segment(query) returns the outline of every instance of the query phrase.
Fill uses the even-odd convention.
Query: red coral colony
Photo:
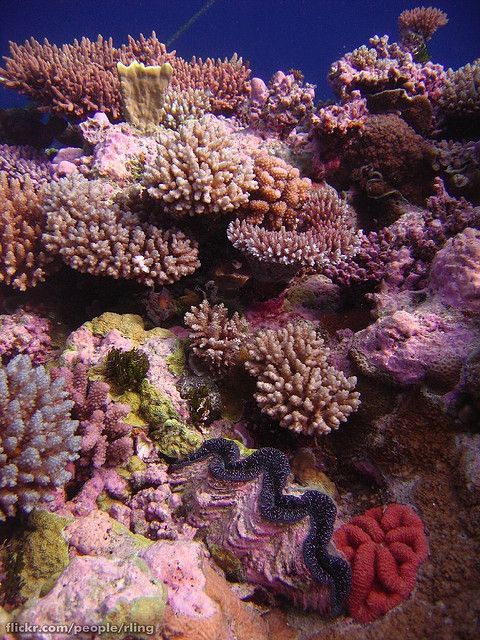
[[[104,37],[59,45],[33,39],[11,46],[0,70],[0,84],[27,96],[34,103],[26,109],[0,110],[0,637],[9,640],[48,640],[51,628],[61,638],[284,640],[472,640],[477,637],[480,488],[480,59],[448,71],[428,58],[427,44],[449,19],[435,7],[416,7],[400,13],[398,43],[379,35],[333,62],[327,75],[337,102],[319,102],[300,70],[277,71],[268,82],[254,76],[242,57],[184,59],[150,34],[117,46]]]

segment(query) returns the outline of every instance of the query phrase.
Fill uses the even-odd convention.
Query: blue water
[[[332,96],[325,78],[330,64],[346,52],[364,43],[374,34],[396,36],[396,18],[403,9],[419,6],[422,2],[401,2],[397,0],[368,1],[328,0],[214,0],[206,12],[171,45],[183,57],[199,56],[225,57],[236,51],[250,61],[253,74],[267,80],[277,69],[300,68],[308,81],[317,85],[317,97],[324,98]],[[31,36],[40,39],[47,37],[51,42],[62,44],[84,35],[94,39],[98,33],[113,37],[116,44],[124,43],[127,35],[150,34],[154,29],[161,40],[167,41],[198,11],[207,3],[203,0],[0,0],[1,17],[0,36],[0,56],[8,54],[8,40],[20,42]],[[447,12],[450,22],[435,35],[429,48],[434,61],[456,68],[480,56],[480,0],[439,1],[431,3]],[[0,88],[0,107],[22,104],[24,99],[13,92]]]

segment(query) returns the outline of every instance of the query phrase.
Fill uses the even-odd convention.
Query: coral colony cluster
[[[34,40],[12,45],[0,71],[1,84],[31,98],[31,107],[2,111],[0,119],[0,637],[41,640],[54,637],[267,640],[474,638],[479,605],[478,528],[480,515],[480,59],[453,71],[429,60],[428,41],[449,20],[440,9],[420,7],[399,15],[399,42],[377,36],[332,64],[328,77],[338,101],[321,103],[299,70],[278,71],[268,83],[253,76],[242,58],[184,60],[152,35],[115,47],[110,39],[87,39],[60,46]]]

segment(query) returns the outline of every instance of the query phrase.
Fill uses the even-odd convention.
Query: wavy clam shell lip
[[[263,474],[258,503],[258,510],[264,519],[277,524],[292,524],[309,517],[308,533],[303,542],[303,560],[314,581],[330,588],[330,614],[337,615],[341,611],[351,585],[351,572],[349,564],[338,556],[334,556],[327,551],[333,532],[333,527],[336,515],[336,506],[329,496],[316,490],[310,490],[300,495],[288,495],[284,491],[291,469],[285,453],[273,448],[261,448],[244,458],[240,458],[240,450],[235,442],[222,438],[215,438],[207,441],[197,450],[185,458],[174,461],[170,467],[170,471],[176,471],[212,456],[213,458],[208,467],[209,473],[219,480],[231,482],[244,482],[254,480]]]

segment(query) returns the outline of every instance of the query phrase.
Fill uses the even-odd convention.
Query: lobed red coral
[[[385,507],[376,507],[369,510],[362,515],[355,517],[335,532],[334,541],[338,549],[342,551],[352,565],[352,586],[348,600],[349,612],[354,619],[360,622],[371,622],[405,600],[411,593],[415,585],[418,567],[424,562],[428,555],[428,545],[422,521],[408,505],[391,504]]]

